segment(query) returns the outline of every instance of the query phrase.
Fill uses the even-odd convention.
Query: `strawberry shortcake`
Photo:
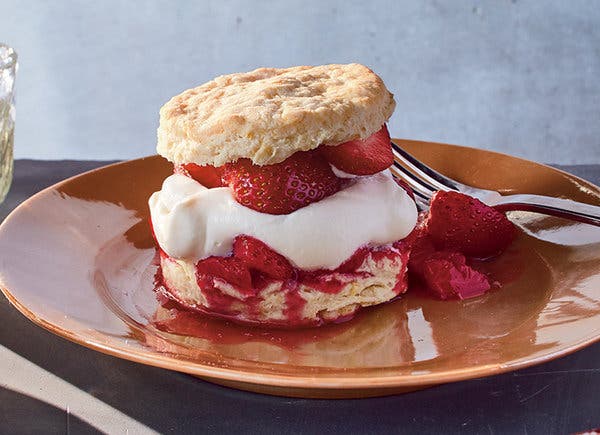
[[[394,162],[386,124],[396,104],[380,78],[364,65],[352,64],[279,69],[263,68],[250,72],[223,76],[177,95],[161,108],[157,152],[174,164],[174,172],[149,200],[154,235],[159,246],[163,293],[186,308],[243,322],[285,326],[314,325],[346,319],[362,307],[388,302],[407,290],[406,271],[411,244],[408,238],[417,223],[417,209],[409,194],[395,182],[388,169]]]

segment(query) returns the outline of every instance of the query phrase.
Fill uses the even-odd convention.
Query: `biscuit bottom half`
[[[310,272],[300,270],[295,279],[280,280],[274,279],[262,280],[255,285],[252,292],[241,291],[221,278],[214,277],[211,285],[200,284],[196,278],[196,267],[193,261],[173,258],[161,251],[157,290],[185,308],[239,322],[283,327],[316,326],[327,323],[338,322],[350,319],[360,308],[388,302],[407,290],[407,267],[411,244],[400,241],[392,244],[368,248],[352,271],[334,271],[326,270]]]

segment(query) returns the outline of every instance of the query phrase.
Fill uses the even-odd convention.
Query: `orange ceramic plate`
[[[35,195],[15,210],[0,227],[0,286],[9,300],[28,318],[52,332],[99,351],[138,362],[189,373],[222,384],[266,393],[312,397],[356,397],[388,394],[438,384],[500,373],[547,361],[586,346],[600,338],[600,228],[523,212],[510,215],[524,230],[509,251],[489,266],[505,287],[473,300],[442,302],[414,290],[393,303],[366,310],[349,323],[301,331],[258,330],[193,316],[160,306],[153,293],[154,251],[148,221],[147,199],[171,171],[170,165],[158,156],[108,166],[62,182]],[[398,141],[419,158],[460,181],[485,188],[559,196],[600,205],[600,189],[573,176],[532,162],[486,151],[433,143]]]

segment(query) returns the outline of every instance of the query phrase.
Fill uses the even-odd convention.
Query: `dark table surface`
[[[269,433],[398,433],[565,434],[588,430],[600,426],[600,343],[552,362],[503,375],[444,385],[398,396],[355,400],[314,400],[279,398],[244,392],[214,385],[184,374],[138,364],[102,354],[64,340],[36,326],[20,314],[4,298],[0,298],[0,345],[41,368],[40,372],[49,372],[103,404],[157,432]],[[15,384],[7,372],[0,372],[0,433],[87,433],[105,427],[102,423],[90,424],[59,408],[6,387]],[[16,162],[13,186],[6,200],[0,207],[0,221],[22,201],[39,190],[69,176],[103,165],[108,162],[72,161],[42,161],[22,160]],[[561,167],[600,185],[600,164]],[[45,381],[39,376],[27,380],[30,390]]]

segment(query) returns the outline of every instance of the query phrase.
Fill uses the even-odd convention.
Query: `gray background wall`
[[[600,163],[600,0],[384,1],[347,0],[213,1],[0,1],[0,39],[14,46],[20,54],[17,105],[16,156],[50,159],[67,158],[94,159],[131,158],[154,153],[158,109],[170,96],[221,74],[247,70],[260,66],[360,62],[378,71],[397,98],[398,107],[389,127],[393,136],[447,142],[498,150],[545,162],[568,163]]]

